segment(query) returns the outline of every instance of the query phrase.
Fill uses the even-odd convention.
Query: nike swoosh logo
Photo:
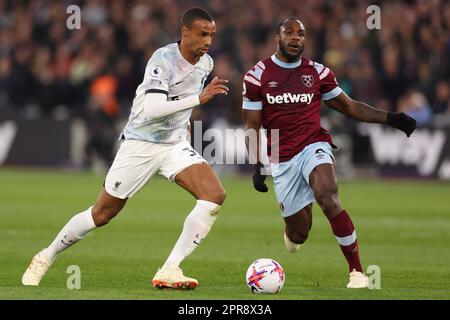
[[[71,243],[65,243],[64,240],[61,240],[62,243],[67,246],[71,245]]]
[[[73,244],[73,241],[71,240],[70,239],[68,243],[67,243],[63,241],[67,239],[67,234],[66,236],[65,234],[64,239],[61,240],[61,244],[62,243],[67,246],[71,246],[69,245]]]

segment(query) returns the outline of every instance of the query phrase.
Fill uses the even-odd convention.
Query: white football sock
[[[54,260],[56,255],[74,244],[84,237],[88,232],[96,228],[91,212],[92,206],[85,211],[78,214],[72,217],[69,221],[61,230],[49,247],[41,251],[49,260]]]
[[[197,200],[197,204],[190,213],[185,220],[182,232],[164,265],[163,265],[162,269],[169,267],[178,267],[185,258],[190,255],[206,236],[209,232],[217,216],[219,210],[221,206],[213,202],[202,200]]]

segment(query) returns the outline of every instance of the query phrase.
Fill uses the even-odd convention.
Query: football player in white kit
[[[185,220],[182,232],[167,260],[152,279],[152,286],[161,288],[166,287],[182,289],[194,289],[198,284],[198,280],[184,276],[179,266],[182,261],[193,252],[209,232],[225,199],[225,192],[216,174],[203,158],[191,146],[187,140],[189,120],[193,107],[207,103],[217,94],[228,94],[227,80],[215,78],[203,89],[205,81],[213,67],[213,60],[207,53],[216,29],[213,19],[209,13],[200,8],[192,8],[184,13],[182,18],[181,39],[178,43],[172,43],[155,51],[146,67],[144,79],[137,89],[128,123],[121,134],[121,145],[105,180],[104,187],[95,204],[83,212],[77,214],[64,226],[51,244],[34,256],[22,279],[23,285],[37,286],[54,261],[57,254],[71,246],[85,236],[89,231],[106,224],[120,212],[127,200],[142,188],[154,174],[158,173],[181,186],[196,198],[197,203]]]

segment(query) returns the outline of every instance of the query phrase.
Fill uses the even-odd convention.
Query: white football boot
[[[284,241],[286,248],[288,252],[295,253],[300,248],[301,244],[298,244],[291,241],[286,234],[286,232],[284,232]]]
[[[364,273],[356,271],[354,268],[353,270],[349,275],[349,283],[347,284],[347,288],[368,288],[369,283],[369,279]]]
[[[163,269],[159,269],[152,281],[153,287],[160,288],[171,288],[185,290],[190,290],[195,288],[198,286],[198,282],[196,279],[187,277],[183,274],[182,270],[178,267],[171,267]]]
[[[51,266],[53,262],[42,254],[40,251],[39,253],[34,256],[29,266],[25,272],[22,277],[22,284],[26,286],[38,286],[41,280]]]

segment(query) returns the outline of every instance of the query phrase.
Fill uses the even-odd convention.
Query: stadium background
[[[363,256],[376,257],[401,276],[400,257],[409,263],[415,282],[425,273],[430,275],[423,284],[389,282],[395,290],[373,295],[377,298],[449,298],[449,184],[435,180],[450,180],[450,1],[293,1],[187,0],[114,1],[98,0],[76,1],[0,1],[0,211],[2,243],[2,267],[14,265],[2,274],[2,298],[72,297],[146,297],[165,298],[164,294],[149,293],[141,281],[130,278],[128,290],[141,286],[143,290],[127,296],[116,287],[112,291],[97,289],[85,295],[66,291],[39,291],[37,296],[23,290],[15,280],[34,252],[49,241],[58,228],[72,215],[93,201],[117,146],[117,136],[127,119],[136,87],[141,81],[147,60],[157,48],[179,39],[180,17],[189,7],[200,6],[211,12],[218,26],[210,53],[215,61],[214,74],[230,80],[231,93],[195,110],[192,119],[202,121],[203,128],[242,128],[241,111],[242,76],[257,61],[274,53],[275,27],[281,19],[294,16],[302,19],[308,31],[305,55],[332,68],[342,88],[351,96],[385,110],[408,113],[418,120],[419,128],[409,140],[382,126],[360,124],[326,108],[322,112],[324,126],[332,132],[340,148],[337,152],[339,174],[342,181],[341,193],[365,236],[362,240]],[[238,260],[243,267],[262,254],[278,257],[294,270],[299,260],[280,256],[283,249],[279,234],[282,227],[273,193],[265,197],[252,191],[248,175],[250,166],[214,166],[222,175],[229,194],[223,220],[203,250],[193,256],[193,261],[206,259],[205,272],[213,265],[224,271],[235,251],[243,253]],[[154,270],[169,250],[192,200],[173,186],[165,187],[165,181],[157,179],[124,211],[134,213],[125,216],[122,222],[110,226],[113,236],[100,230],[97,237],[106,240],[93,248],[83,242],[71,254],[88,265],[102,263],[102,272],[117,263],[118,257],[98,255],[97,250],[108,250],[106,242],[117,236],[125,242],[131,239],[142,241],[141,246],[132,250],[135,259],[144,258],[152,243],[158,242],[151,265]],[[331,257],[323,258],[337,270],[342,271],[343,262],[329,234],[328,226],[316,208],[318,238],[309,240],[302,263],[309,257],[312,262],[297,273],[302,280],[306,269],[330,278],[329,271],[322,264],[323,254],[330,252]],[[312,279],[299,297],[329,298],[341,297],[339,277],[335,278],[330,291],[321,291]],[[67,7],[74,4],[81,7],[81,29],[71,31],[66,27]],[[381,9],[381,30],[369,30],[366,25],[368,5],[377,4]],[[223,259],[214,260],[206,254],[228,237],[236,237],[230,247],[222,249]],[[64,283],[66,266],[59,265],[60,277],[49,274],[47,285],[57,287]],[[224,297],[250,298],[233,290],[243,290],[241,281],[234,280]],[[159,198],[171,202],[165,191],[179,197],[179,207],[168,209],[158,203]],[[168,232],[167,237],[157,233],[145,239],[144,225],[151,234],[155,224]],[[201,292],[193,298],[223,297],[215,286],[203,296]],[[263,240],[265,248],[261,254],[255,254],[251,246]],[[149,261],[134,261],[142,273],[148,272]],[[158,218],[160,212],[171,213],[171,225]],[[299,298],[291,282],[292,289],[286,288],[286,298]],[[382,180],[378,178],[398,176],[422,180]],[[125,257],[129,248],[125,244],[116,250]],[[248,247],[242,249],[239,238],[243,234]],[[355,294],[344,293],[343,298],[358,298]],[[233,268],[238,278],[246,272]],[[226,284],[228,280],[214,279],[217,284]],[[108,277],[121,276],[117,270]],[[293,280],[297,271],[289,270]],[[94,278],[104,276],[99,270]],[[262,229],[268,238],[261,238]],[[418,260],[418,253],[427,261]]]

